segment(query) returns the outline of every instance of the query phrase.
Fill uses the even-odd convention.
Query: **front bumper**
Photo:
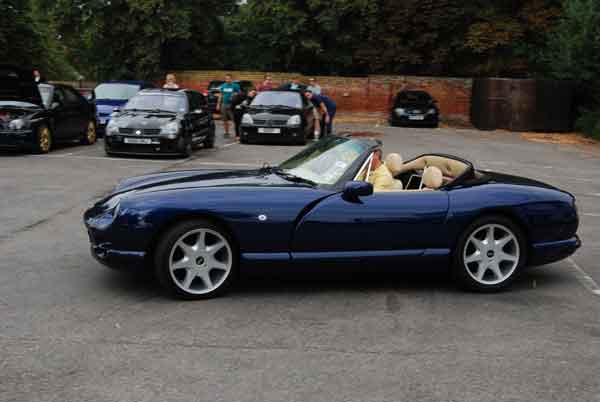
[[[566,258],[573,254],[578,249],[581,247],[582,243],[578,235],[576,235],[568,239],[557,241],[538,243],[533,245],[531,249],[529,259],[527,265],[534,266],[552,263]]]
[[[437,126],[439,123],[439,116],[436,114],[425,114],[423,120],[414,120],[410,119],[410,115],[403,115],[399,116],[394,112],[392,112],[390,119],[391,124],[395,126],[401,126],[424,127],[428,127]]]
[[[184,141],[180,135],[175,139],[170,139],[163,137],[146,137],[136,136],[136,137],[121,135],[111,135],[104,138],[106,152],[120,154],[143,155],[162,155],[166,156],[181,155],[184,150]],[[133,138],[142,140],[148,139],[153,142],[150,144],[131,144],[125,143],[125,138]]]
[[[280,133],[259,133],[259,126],[242,125],[240,129],[240,134],[242,139],[251,142],[283,143],[294,143],[302,140],[305,134],[304,130],[301,126],[293,127],[263,127],[270,129],[279,129]]]
[[[9,131],[0,130],[0,149],[18,149],[29,148],[35,143],[34,134],[33,130],[29,129],[30,130],[21,130],[17,131],[13,130]]]

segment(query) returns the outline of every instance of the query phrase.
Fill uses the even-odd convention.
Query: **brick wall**
[[[443,120],[469,123],[471,92],[472,80],[459,78],[426,77],[406,76],[377,76],[363,77],[345,77],[319,76],[315,77],[321,86],[325,94],[336,101],[340,113],[349,112],[388,113],[391,107],[395,94],[402,89],[421,89],[430,93],[438,102]],[[216,79],[222,79],[226,73],[231,73],[234,79],[245,80],[251,80],[257,85],[261,83],[265,74],[261,72],[235,71],[176,71],[178,82],[183,86],[200,90],[206,89],[210,81]],[[271,73],[275,85],[289,81],[295,76],[299,76],[302,82],[307,83],[309,78],[296,73]]]

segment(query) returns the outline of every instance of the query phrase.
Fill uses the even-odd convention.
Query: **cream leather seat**
[[[386,156],[384,161],[385,165],[394,177],[401,172],[403,164],[403,159],[401,155],[397,153],[391,153]],[[404,188],[403,184],[401,180],[395,179],[395,190],[401,190]]]
[[[423,172],[421,184],[421,189],[425,189],[436,190],[442,186],[443,182],[443,175],[441,170],[437,167],[433,166],[428,166]]]

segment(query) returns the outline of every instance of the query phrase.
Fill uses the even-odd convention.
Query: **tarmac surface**
[[[333,402],[452,401],[600,401],[600,162],[600,147],[592,145],[559,145],[527,141],[515,133],[468,130],[395,128],[367,125],[337,125],[337,131],[367,132],[383,140],[385,152],[399,152],[406,158],[429,152],[442,152],[464,157],[480,168],[521,175],[544,181],[572,192],[578,199],[583,247],[570,259],[526,271],[509,291],[496,294],[476,294],[459,291],[445,275],[426,273],[380,275],[367,271],[333,275],[265,273],[244,279],[226,296],[201,302],[182,302],[165,297],[155,282],[146,276],[114,272],[98,264],[89,254],[88,241],[82,222],[83,211],[125,177],[163,170],[181,169],[250,168],[281,161],[301,150],[301,146],[241,145],[219,132],[215,150],[199,150],[189,159],[106,158],[101,141],[93,146],[63,146],[47,155],[0,154],[0,401],[47,401],[324,401]]]

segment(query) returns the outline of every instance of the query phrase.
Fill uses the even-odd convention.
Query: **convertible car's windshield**
[[[295,156],[279,165],[279,168],[285,172],[322,185],[332,185],[336,183],[361,156],[369,148],[365,143],[346,138],[332,137],[320,141],[307,148]]]

